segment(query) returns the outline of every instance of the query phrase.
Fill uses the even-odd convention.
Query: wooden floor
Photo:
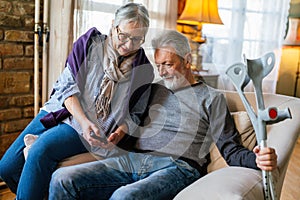
[[[299,138],[294,149],[291,159],[289,163],[285,180],[283,184],[282,192],[280,200],[299,200],[300,198],[300,189],[299,191],[300,185],[300,136]]]
[[[299,138],[296,145],[294,150],[288,167],[287,172],[282,191],[280,200],[299,200],[300,198],[300,189],[299,191],[300,185],[300,138]],[[7,188],[2,189],[4,188],[2,187],[0,182],[0,200],[14,200],[15,196],[15,195],[10,192]]]

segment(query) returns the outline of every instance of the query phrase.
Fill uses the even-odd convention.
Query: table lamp
[[[180,25],[185,25],[192,26],[196,28],[196,36],[191,38],[192,41],[198,44],[197,47],[196,51],[197,57],[197,65],[198,70],[202,71],[201,63],[198,61],[203,59],[200,58],[199,51],[199,46],[203,43],[205,43],[206,39],[202,37],[202,24],[204,23],[215,24],[223,24],[221,20],[219,15],[218,10],[217,0],[187,0],[184,8],[182,13],[176,22]]]

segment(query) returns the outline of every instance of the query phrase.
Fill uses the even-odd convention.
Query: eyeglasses
[[[119,28],[118,26],[116,27],[118,38],[119,41],[125,43],[129,41],[130,40],[132,41],[134,45],[140,45],[144,43],[145,39],[143,36],[130,36],[130,35],[126,33],[122,33]]]

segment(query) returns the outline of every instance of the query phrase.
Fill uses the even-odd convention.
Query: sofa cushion
[[[183,190],[176,196],[174,200],[185,200],[187,199],[192,200],[196,199],[207,200],[218,200],[216,199],[225,200],[263,200],[264,198],[262,181],[261,176],[261,172],[257,170],[247,168],[237,167],[227,167],[214,171],[199,179],[188,187]]]
[[[238,112],[233,112],[231,113],[237,129],[241,136],[241,140],[243,145],[244,146],[251,150],[255,147],[256,143],[256,138],[254,130],[252,124],[248,115],[246,111],[242,111]],[[228,166],[226,162],[221,155],[215,144],[213,144],[211,148],[210,154],[211,158],[211,162],[208,167],[208,173],[221,168]]]
[[[232,113],[232,116],[234,120],[236,127],[241,136],[241,140],[243,145],[244,146],[250,150],[251,150],[255,147],[256,143],[256,137],[255,132],[249,117],[246,111],[239,111],[241,112],[236,112]]]
[[[79,164],[90,162],[91,162],[103,159],[101,157],[89,152],[85,152],[87,153],[83,153],[76,155],[72,156],[63,160],[59,163],[57,167],[59,168],[62,167],[70,166],[74,165]]]

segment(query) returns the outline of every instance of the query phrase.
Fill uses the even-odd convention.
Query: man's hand
[[[85,137],[90,144],[94,146],[98,146],[104,149],[112,150],[120,141],[125,135],[127,131],[127,126],[125,125],[120,125],[122,126],[118,127],[116,131],[110,134],[110,135],[105,142],[101,141],[98,139],[96,139],[96,137],[100,137],[100,134],[98,129],[94,129],[99,132],[95,132],[94,134],[96,136],[92,137],[89,133],[89,136]]]
[[[275,149],[269,147],[263,148],[258,147],[260,146],[256,146],[253,150],[253,151],[256,155],[256,160],[257,168],[258,166],[261,170],[270,171],[275,170],[277,167],[277,156],[275,150]]]

